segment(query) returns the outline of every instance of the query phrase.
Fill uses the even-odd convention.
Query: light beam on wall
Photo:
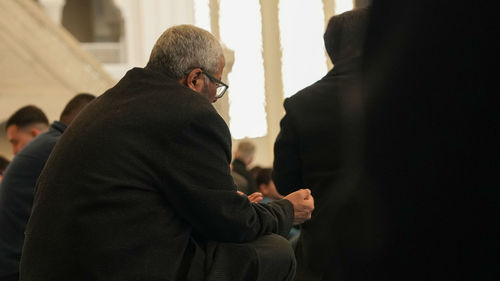
[[[260,6],[259,0],[220,0],[219,16],[220,36],[223,43],[230,49],[234,51],[235,56],[233,68],[229,76],[229,104],[230,128],[233,138],[238,139],[248,137],[252,138],[265,136],[267,133],[267,127],[265,105],[264,70],[262,52],[262,30]]]
[[[195,25],[208,31],[211,32],[210,15],[210,13],[209,0],[194,0]]]
[[[344,12],[352,10],[354,6],[353,0],[335,0],[335,14],[339,14]]]
[[[285,97],[289,97],[293,94],[323,77],[327,71],[326,59],[323,40],[324,24],[324,16],[322,0],[279,0],[279,16],[280,36],[282,51],[282,72],[284,92]]]

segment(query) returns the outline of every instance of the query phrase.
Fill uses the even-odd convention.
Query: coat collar
[[[352,58],[346,59],[345,59],[338,61],[334,66],[332,70],[330,70],[326,76],[334,76],[346,74],[351,74],[360,71],[361,67],[362,60],[360,56]]]
[[[54,121],[51,125],[50,131],[51,130],[59,131],[62,134],[65,130],[67,127],[67,125],[59,121]]]

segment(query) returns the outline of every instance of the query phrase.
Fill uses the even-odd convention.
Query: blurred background
[[[170,26],[181,24],[193,24],[208,30],[221,40],[225,48],[226,64],[223,80],[229,84],[228,94],[214,105],[229,126],[233,139],[233,149],[242,139],[251,140],[257,147],[254,165],[271,166],[273,159],[273,145],[279,130],[279,123],[284,113],[283,100],[321,78],[333,67],[324,50],[323,33],[329,18],[336,14],[370,4],[368,0],[95,0],[0,0],[0,92],[0,154],[12,159],[13,155],[5,134],[5,122],[11,114],[24,105],[32,104],[38,106],[47,114],[50,122],[58,119],[64,105],[77,93],[84,92],[99,95],[112,86],[131,68],[145,66],[154,43],[161,33]]]

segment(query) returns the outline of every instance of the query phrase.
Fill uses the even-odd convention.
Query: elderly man
[[[220,79],[224,65],[222,49],[215,37],[206,31],[193,26],[182,25],[170,28],[161,35],[153,49],[147,67],[131,69],[118,84],[103,94],[85,110],[60,139],[38,182],[32,215],[28,224],[21,262],[21,280],[292,280],[295,273],[295,262],[292,250],[285,238],[293,223],[300,223],[310,218],[314,205],[310,191],[304,189],[269,204],[253,204],[245,197],[238,194],[230,173],[231,141],[228,127],[211,104],[223,95],[227,87]]]

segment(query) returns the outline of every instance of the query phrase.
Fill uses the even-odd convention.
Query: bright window
[[[251,138],[265,136],[267,133],[267,124],[265,106],[265,98],[264,75],[262,51],[262,26],[259,0],[220,0],[219,17],[220,34],[221,40],[228,48],[234,51],[235,58],[232,70],[228,78],[229,86],[229,104],[230,128],[233,138],[238,139],[249,137]]]
[[[209,0],[194,0],[195,25],[206,30],[210,32],[211,31],[210,16]]]
[[[282,51],[282,72],[284,92],[285,97],[289,97],[298,91],[320,79],[327,73],[327,66],[323,40],[324,26],[324,19],[323,4],[321,0],[279,0],[279,17],[280,35]]]
[[[353,9],[353,0],[336,0],[335,3],[335,14],[339,14],[344,12],[349,11]]]

